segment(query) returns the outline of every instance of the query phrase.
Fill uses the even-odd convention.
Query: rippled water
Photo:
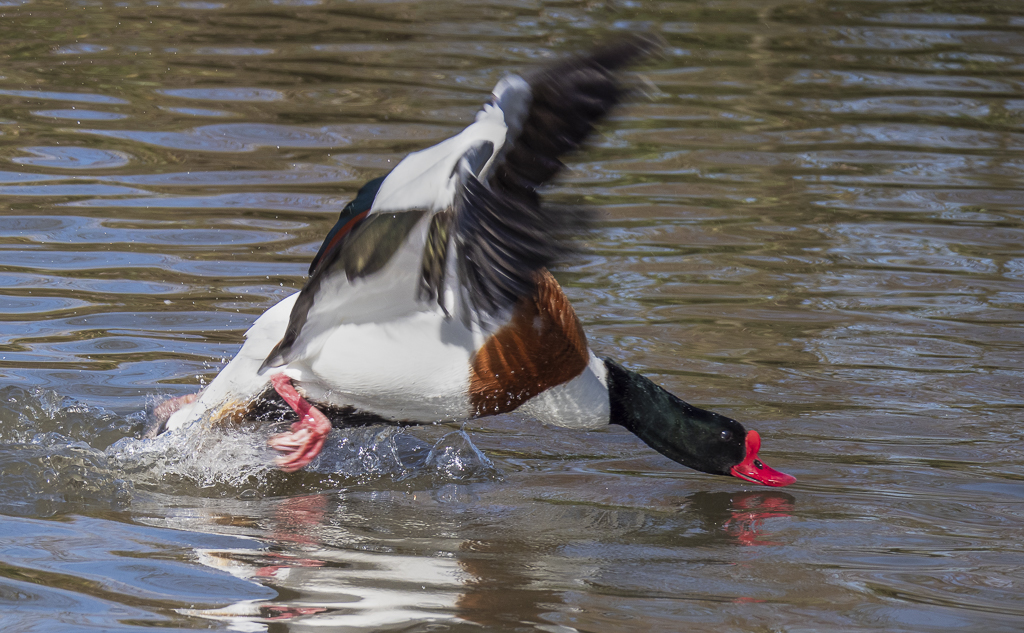
[[[1024,627],[1024,368],[1024,187],[1024,13],[1018,0],[724,0],[720,2],[217,2],[0,0],[0,619],[6,631],[185,629],[407,631],[480,630],[602,631],[1017,631]],[[233,354],[254,317],[299,286],[320,239],[357,188],[406,154],[458,132],[502,75],[634,29],[660,32],[668,42],[665,56],[641,70],[642,95],[610,121],[549,198],[599,207],[606,215],[580,258],[557,271],[597,350],[645,372],[686,399],[736,417],[762,433],[769,462],[800,480],[781,492],[683,470],[621,431],[577,433],[506,415],[455,426],[337,431],[316,470],[291,476],[267,470],[264,427],[171,442],[138,440],[147,408],[163,397],[193,392]]]

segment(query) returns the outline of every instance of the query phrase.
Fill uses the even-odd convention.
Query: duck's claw
[[[294,472],[301,469],[310,463],[321,451],[330,426],[328,421],[326,431],[321,433],[307,428],[300,428],[299,430],[274,436],[268,440],[268,446],[281,453],[274,461],[275,465],[281,470],[287,472]]]
[[[283,374],[277,374],[271,378],[271,382],[278,393],[301,418],[291,426],[291,432],[275,435],[268,440],[268,446],[281,453],[275,460],[275,466],[286,472],[294,472],[308,465],[322,450],[325,440],[332,427],[330,421],[324,414],[298,394],[289,378]]]

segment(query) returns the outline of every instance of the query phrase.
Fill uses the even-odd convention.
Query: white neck
[[[607,371],[604,361],[598,358],[590,351],[590,362],[580,375],[573,379],[539,394],[522,405],[517,410],[552,425],[577,429],[598,429],[608,425],[610,421],[610,408],[607,384]]]

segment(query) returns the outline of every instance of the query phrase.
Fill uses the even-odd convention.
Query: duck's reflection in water
[[[714,540],[752,546],[778,544],[766,539],[765,520],[790,516],[795,506],[795,498],[787,493],[770,490],[763,491],[729,493],[727,492],[699,492],[689,496],[687,509],[702,520],[707,536]]]
[[[568,610],[565,597],[584,581],[606,586],[620,561],[578,556],[567,550],[586,544],[587,551],[594,549],[594,536],[620,544],[652,520],[647,512],[633,508],[615,509],[574,506],[553,507],[551,513],[509,520],[500,539],[473,538],[481,526],[479,515],[439,522],[433,514],[416,530],[409,513],[379,514],[372,529],[356,529],[347,502],[327,492],[280,500],[271,518],[274,539],[262,550],[199,550],[199,562],[277,589],[279,596],[271,601],[244,601],[220,609],[188,611],[192,615],[230,621],[232,630],[264,630],[272,623],[286,620],[359,632],[432,623],[458,629],[460,625],[494,627],[525,623],[551,627],[553,612]],[[667,535],[661,530],[656,537],[659,547],[690,548],[773,545],[765,520],[790,516],[796,501],[790,494],[768,490],[753,492],[699,492],[686,497],[675,520],[684,528]],[[583,528],[575,539],[567,535],[572,529],[569,523]]]
[[[280,593],[275,600],[239,602],[219,609],[191,610],[187,614],[231,622],[231,630],[264,631],[270,623],[286,620],[316,618],[317,626],[342,627],[347,631],[377,630],[411,622],[437,622],[456,619],[453,614],[460,590],[465,584],[464,574],[454,558],[401,554],[396,546],[366,539],[335,524],[331,518],[341,516],[345,508],[330,493],[285,498],[275,503],[273,513],[265,520],[273,535],[263,550],[202,550],[197,552],[199,562],[274,588]],[[216,517],[215,522],[237,524],[237,518]]]

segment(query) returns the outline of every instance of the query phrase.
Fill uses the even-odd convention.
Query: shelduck
[[[760,436],[731,418],[690,405],[644,377],[592,352],[575,312],[548,268],[572,250],[571,236],[586,218],[571,210],[542,208],[537,189],[564,169],[559,157],[578,148],[594,127],[624,95],[618,73],[659,47],[654,39],[634,36],[524,75],[502,78],[472,124],[454,137],[404,158],[388,175],[369,181],[345,208],[312,261],[305,286],[261,315],[250,329],[239,353],[201,393],[173,400],[158,407],[156,432],[173,432],[196,422],[215,424],[246,418],[264,401],[280,397],[298,416],[290,431],[270,438],[278,468],[292,473],[316,459],[333,424],[355,421],[429,423],[521,411],[550,424],[576,429],[595,429],[620,424],[663,455],[690,468],[772,486],[786,486],[795,480],[759,461]]]

